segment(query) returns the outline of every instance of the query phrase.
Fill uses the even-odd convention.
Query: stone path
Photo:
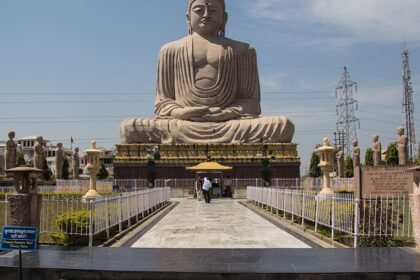
[[[298,239],[275,226],[245,207],[240,205],[238,201],[219,199],[212,200],[210,204],[190,199],[184,199],[156,225],[133,244],[132,248],[310,248],[309,246]]]

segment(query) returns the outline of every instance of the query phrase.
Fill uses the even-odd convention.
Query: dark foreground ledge
[[[383,280],[394,279],[402,280],[415,279],[420,279],[420,252],[413,249],[401,248],[335,249],[141,249],[119,248],[80,248],[82,249],[64,250],[45,249],[35,252],[23,254],[24,270],[24,278],[33,280],[42,279],[52,280],[57,279],[184,279],[289,279],[379,279]],[[18,258],[15,253],[0,256],[0,279],[4,280],[13,279],[18,279]]]

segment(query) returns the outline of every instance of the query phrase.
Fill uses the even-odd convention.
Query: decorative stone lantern
[[[320,195],[327,195],[332,196],[336,194],[331,190],[330,185],[330,172],[332,171],[333,167],[333,161],[334,163],[333,155],[335,150],[333,147],[329,146],[329,142],[328,138],[324,138],[323,141],[323,146],[322,146],[315,151],[319,153],[320,161],[319,165],[318,165],[323,173],[323,188],[320,193]]]
[[[20,226],[39,227],[40,223],[40,215],[42,200],[42,196],[38,194],[37,185],[38,178],[43,172],[42,170],[30,167],[18,167],[5,170],[6,174],[12,176],[14,180],[15,193],[8,196],[8,205],[11,216],[11,220],[9,225]]]
[[[100,164],[100,156],[102,153],[102,151],[96,148],[96,142],[94,139],[91,143],[91,148],[85,151],[87,155],[87,164],[86,169],[88,170],[90,178],[90,190],[85,194],[83,198],[86,200],[94,200],[100,196],[96,189],[96,177],[98,170],[99,172]]]

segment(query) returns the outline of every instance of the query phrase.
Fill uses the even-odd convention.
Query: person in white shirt
[[[211,198],[210,197],[210,189],[212,186],[211,179],[209,179],[206,177],[205,176],[202,188],[204,197],[206,203],[210,203]]]

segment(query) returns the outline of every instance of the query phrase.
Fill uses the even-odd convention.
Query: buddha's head
[[[225,27],[228,19],[228,15],[226,11],[225,4],[225,0],[189,0],[189,6],[187,14],[187,19],[189,30],[190,35],[195,32],[201,35],[214,35],[225,36]]]
[[[15,139],[15,132],[14,131],[10,131],[8,134],[9,139],[12,140],[13,140],[14,137]]]
[[[397,132],[399,136],[403,136],[405,132],[405,131],[404,127],[399,127],[398,129],[397,127]]]
[[[379,136],[375,134],[375,135],[372,136],[373,142],[377,142],[379,140]]]

